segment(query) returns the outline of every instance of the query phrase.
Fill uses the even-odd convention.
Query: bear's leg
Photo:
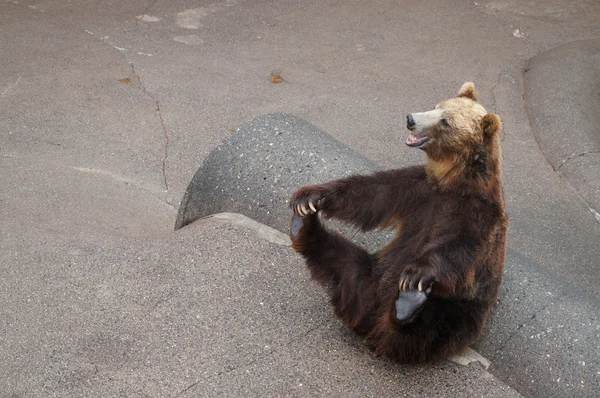
[[[348,326],[362,332],[367,332],[371,330],[376,298],[376,283],[371,272],[376,258],[357,245],[340,235],[330,232],[323,227],[316,214],[312,214],[302,217],[293,215],[291,232],[292,238],[292,247],[304,257],[312,278],[320,284],[330,283],[331,289],[331,301],[334,307],[336,315]]]

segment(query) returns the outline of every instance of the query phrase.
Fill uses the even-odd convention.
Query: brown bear
[[[501,152],[498,133],[502,126],[498,116],[487,112],[478,101],[473,83],[467,82],[461,88],[457,97],[442,101],[433,110],[407,115],[407,127],[410,132],[406,145],[424,150],[427,160],[426,165],[353,176],[321,184],[302,187],[293,194],[291,205],[294,212],[291,231],[292,247],[303,256],[313,280],[331,286],[331,301],[335,313],[345,325],[366,336],[366,342],[379,355],[387,356],[401,362],[419,362],[447,356],[472,343],[480,334],[498,293],[503,271],[507,225],[501,177]],[[327,230],[320,222],[318,213],[327,218],[336,218],[352,224],[364,231],[393,227],[397,236],[379,252],[370,253],[339,234]]]

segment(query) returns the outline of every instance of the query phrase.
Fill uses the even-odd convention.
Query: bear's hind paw
[[[423,307],[428,298],[428,292],[424,291],[404,291],[400,290],[398,299],[395,302],[395,318],[402,324],[410,323],[418,314]],[[431,291],[431,287],[429,287],[429,291]]]

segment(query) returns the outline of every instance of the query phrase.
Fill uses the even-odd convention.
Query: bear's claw
[[[302,211],[305,215],[309,213],[305,203],[301,203],[300,207]]]
[[[322,194],[317,191],[311,192],[306,189],[301,189],[295,193],[292,199],[291,207],[294,213],[302,217],[309,215],[318,213],[319,210],[321,210],[322,198]]]
[[[312,200],[308,199],[300,203],[293,207],[295,213],[300,216],[304,216],[317,213],[318,211],[317,207],[314,204]]]
[[[401,279],[399,282],[399,291],[408,291],[412,290],[423,291],[431,290],[431,287],[434,281],[435,280],[431,277],[423,279],[417,280],[412,280],[408,278],[406,279]]]
[[[421,291],[426,291],[430,289],[436,278],[427,267],[407,267],[403,272],[399,281],[399,290],[402,291],[414,290]]]

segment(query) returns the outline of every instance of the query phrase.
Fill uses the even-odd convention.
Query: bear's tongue
[[[413,144],[417,142],[418,140],[416,136],[415,137],[411,131],[407,139],[407,144]]]
[[[411,147],[418,147],[430,140],[427,137],[423,136],[424,137],[419,137],[413,134],[413,132],[411,131],[406,141],[406,144]]]

